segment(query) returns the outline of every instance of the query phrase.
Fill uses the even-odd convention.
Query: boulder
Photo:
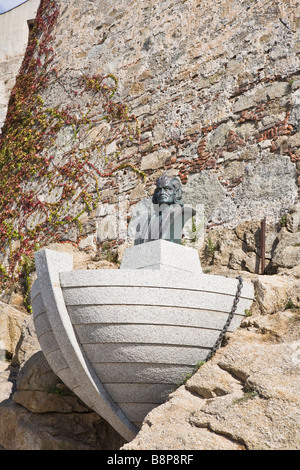
[[[34,354],[41,349],[37,338],[33,321],[32,315],[27,315],[24,320],[21,329],[21,333],[18,342],[15,347],[14,354],[12,360],[12,365],[16,367],[20,366],[25,362]]]
[[[287,215],[287,220],[286,222],[287,230],[294,233],[296,232],[300,232],[300,203],[296,204],[290,208],[289,212]]]
[[[0,449],[11,450],[94,450],[117,449],[124,444],[124,440],[110,425],[94,412],[88,408],[63,385],[59,379],[51,370],[41,351],[40,350],[23,363],[19,371],[6,363],[0,363]]]
[[[21,335],[22,326],[24,322],[28,317],[28,315],[3,302],[0,302],[0,326],[1,324],[0,333],[0,354],[5,355],[6,353],[13,354]]]
[[[123,450],[194,450],[293,450],[300,447],[299,428],[299,386],[300,346],[299,338],[300,328],[298,308],[270,315],[257,315],[246,319],[241,328],[227,337],[227,345],[218,350],[214,357],[206,363],[183,385],[170,396],[168,401],[148,414],[138,435],[133,441],[123,446]]]
[[[272,259],[273,266],[280,268],[292,268],[300,265],[300,231],[290,232],[287,230],[283,230],[280,234],[279,242],[276,248],[274,255]]]
[[[42,351],[38,351],[25,362],[21,368],[17,376],[17,390],[13,396],[14,402],[20,404],[30,411],[37,413],[56,412],[60,413],[81,412],[85,412],[89,411],[88,407],[83,404],[79,400],[59,379],[52,371],[43,354]]]
[[[255,299],[254,310],[256,307],[261,314],[271,314],[283,309],[288,308],[290,306],[300,307],[300,279],[295,278],[294,276],[284,275],[273,275],[271,276],[265,275],[253,277],[253,282],[255,290]]]
[[[7,450],[99,450],[118,449],[124,442],[122,438],[100,417],[95,412],[83,413],[59,413],[55,412],[39,413],[31,413],[27,409],[8,400],[5,404],[0,403],[0,448]]]

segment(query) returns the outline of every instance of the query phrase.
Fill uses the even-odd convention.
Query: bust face
[[[169,180],[165,179],[162,180],[157,183],[156,194],[157,201],[159,205],[163,204],[167,204],[169,205],[174,204],[175,197],[174,190],[175,189],[173,185]]]
[[[181,187],[180,180],[176,177],[170,177],[165,174],[157,179],[156,184],[156,188],[153,195],[152,200],[153,204],[162,205],[184,205],[181,201]]]

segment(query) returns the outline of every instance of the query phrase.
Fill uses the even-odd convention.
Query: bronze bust
[[[182,190],[180,180],[176,177],[170,177],[164,174],[156,180],[156,187],[152,199],[152,205],[151,209],[148,213],[148,217],[144,217],[136,227],[136,231],[135,244],[139,244],[161,239],[167,240],[171,242],[181,244],[181,235],[183,227],[189,218],[195,215],[195,211],[190,209],[186,210],[182,201]]]
[[[156,188],[153,195],[152,200],[153,204],[167,204],[169,205],[178,204],[183,207],[182,198],[182,194],[181,183],[179,179],[175,177],[169,177],[165,174],[157,179],[156,184]]]

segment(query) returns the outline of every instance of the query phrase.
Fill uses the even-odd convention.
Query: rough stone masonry
[[[45,106],[69,105],[68,87],[72,87],[72,75],[112,74],[118,78],[117,100],[127,103],[130,114],[136,115],[140,128],[140,141],[130,143],[124,148],[119,148],[119,142],[110,142],[102,159],[102,170],[108,172],[120,162],[127,162],[145,173],[145,179],[128,167],[121,169],[104,178],[99,178],[101,197],[98,210],[91,215],[95,222],[88,224],[89,214],[82,214],[84,229],[81,233],[72,231],[67,238],[74,242],[81,243],[80,248],[95,248],[97,243],[108,242],[112,245],[123,243],[112,228],[113,215],[121,199],[129,208],[129,220],[136,203],[152,194],[156,178],[166,170],[169,174],[179,176],[183,185],[185,202],[195,204],[204,203],[208,226],[224,225],[235,227],[245,221],[266,216],[271,220],[278,220],[298,198],[300,171],[299,130],[299,20],[297,16],[298,2],[294,0],[280,2],[270,1],[199,0],[146,2],[139,0],[115,2],[109,0],[85,2],[80,0],[67,0],[59,3],[60,9],[58,21],[52,36],[56,69],[59,76],[65,76],[64,87],[59,81],[44,93]],[[59,146],[65,145],[65,136],[60,135]]]

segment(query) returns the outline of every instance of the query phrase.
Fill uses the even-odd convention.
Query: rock
[[[124,444],[124,440],[111,426],[74,396],[52,371],[41,351],[35,332],[32,316],[26,315],[21,328],[21,333],[11,365],[0,361],[0,449],[13,450],[80,450],[117,449]],[[15,314],[14,309],[9,307],[10,311]]]
[[[281,83],[276,83],[269,85],[259,85],[255,88],[246,93],[240,98],[236,102],[233,109],[235,113],[252,107],[264,100],[284,96],[288,91],[288,84],[285,82],[279,82]]]
[[[190,176],[188,183],[184,186],[183,191],[183,199],[185,203],[193,206],[194,208],[198,204],[204,204],[205,216],[207,220],[211,217],[216,207],[220,205],[221,201],[225,199],[226,192],[219,182],[217,176],[204,171],[204,172]]]
[[[261,220],[256,218],[237,225],[234,229],[225,226],[215,227],[207,233],[205,246],[201,254],[204,264],[208,261],[215,266],[226,266],[232,269],[248,271],[254,273],[259,273],[261,266],[261,243],[260,239],[261,227]],[[279,223],[267,217],[266,222],[265,252],[266,272],[275,272],[279,269],[281,270],[295,268],[300,264],[300,231],[298,231],[300,217],[299,208],[297,204],[290,208],[286,216],[286,227],[280,227]]]
[[[213,433],[225,435],[232,441],[236,443],[240,443],[240,447],[249,450],[293,450],[299,446],[299,442],[297,438],[297,422],[299,419],[299,410],[296,403],[287,403],[280,400],[264,400],[255,395],[255,392],[247,392],[242,396],[238,397],[230,396],[209,403],[204,413],[201,411],[195,413],[191,420],[191,425],[202,428],[203,427],[207,428]],[[288,421],[288,431],[286,426]],[[284,415],[287,419],[283,420]]]
[[[15,384],[17,372],[17,369],[10,366],[8,362],[0,360],[0,404],[4,402],[10,397],[15,390]]]
[[[75,270],[86,269],[88,263],[91,261],[93,254],[80,251],[74,247],[71,243],[52,243],[43,247],[43,248],[61,252],[65,252],[73,254],[73,266]],[[85,240],[82,245],[83,248],[89,247],[93,247],[93,237],[89,236],[84,239]],[[87,244],[84,242],[87,241]]]
[[[292,107],[290,119],[291,119],[291,123],[297,126],[299,122],[300,116],[300,98],[299,79],[297,82],[297,80],[292,84],[296,87],[298,87],[298,88],[293,94],[293,107]]]
[[[51,413],[53,412],[58,413],[85,412],[90,411],[83,405],[79,404],[77,398],[72,396],[59,395],[60,389],[56,387],[53,391],[46,392],[40,391],[16,391],[13,396],[13,401],[21,405],[33,413]]]
[[[188,382],[188,390],[204,398],[214,398],[218,396],[226,395],[233,392],[242,388],[240,381],[234,378],[234,376],[230,375],[215,364],[211,364],[205,363],[201,368],[201,374],[194,374]]]
[[[28,315],[22,325],[20,337],[15,349],[14,354],[12,360],[12,365],[16,367],[20,366],[26,361],[34,354],[41,349],[37,338],[34,325],[32,316]]]
[[[22,326],[24,322],[28,317],[28,315],[3,302],[0,302],[0,326],[1,324],[0,333],[0,352],[2,349],[2,353],[8,352],[9,354],[13,354],[20,338],[21,334]]]
[[[271,314],[285,308],[289,302],[296,306],[300,306],[300,281],[293,278],[293,277],[285,275],[274,275],[270,276],[264,275],[255,277],[252,282],[253,282],[255,290],[255,296],[256,306],[258,307],[258,311],[263,314]]]
[[[231,269],[244,270],[254,273],[259,271],[260,258],[254,253],[247,254],[241,249],[237,249],[232,252],[229,260],[228,265]]]
[[[88,265],[87,263],[87,269],[117,269],[117,268],[116,264],[106,260],[101,260],[99,261],[90,262]]]
[[[292,233],[287,231],[288,230],[283,230],[280,235],[279,242],[275,250],[274,255],[272,259],[273,266],[283,268],[292,268],[296,266],[300,265],[300,231]]]
[[[211,360],[205,364],[182,386],[171,395],[166,403],[150,412],[146,418],[138,435],[133,441],[121,448],[125,450],[163,449],[236,450],[242,449],[257,450],[292,450],[300,447],[299,427],[299,383],[298,378],[300,363],[300,348],[299,335],[300,331],[299,312],[289,310],[269,316],[258,315],[246,319],[242,329],[230,334],[227,345],[219,350]]]
[[[0,362],[0,449],[11,450],[91,450],[118,449],[125,441],[99,416],[84,405],[74,395],[68,395],[68,391],[51,370],[42,353],[38,352],[23,364],[17,376],[17,369]],[[16,381],[18,389],[15,393]]]
[[[143,184],[142,183],[138,183],[135,187],[130,193],[129,198],[131,200],[140,200],[144,197],[146,197],[145,189]]]
[[[295,277],[296,279],[300,279],[300,265],[298,265],[291,269],[279,269],[278,271],[279,275],[288,275],[292,277]]]
[[[286,226],[288,231],[295,233],[296,232],[300,232],[300,203],[298,203],[291,207],[287,216]],[[300,241],[300,233],[299,235],[299,243]]]
[[[141,165],[141,170],[156,169],[163,167],[166,161],[171,155],[170,151],[164,150],[160,150],[162,151],[156,151],[147,155],[146,156],[142,158]]]
[[[85,250],[90,249],[95,250],[96,247],[95,242],[95,238],[93,235],[89,235],[81,240],[80,240],[79,244],[79,248],[83,250]]]
[[[53,372],[45,358],[42,351],[38,351],[31,356],[20,368],[17,378],[17,385],[18,391],[31,391],[33,390],[38,391],[42,391],[46,392],[56,387],[59,381],[57,377]]]
[[[51,244],[41,247],[41,249],[47,249],[62,252],[74,253],[76,250],[74,247],[71,243],[51,243]]]
[[[24,296],[17,292],[13,292],[11,296],[9,302],[9,304],[13,307],[17,308],[18,309],[22,309],[24,305]]]
[[[145,419],[141,429],[136,438],[129,443],[124,445],[120,450],[182,450],[210,450],[214,449],[223,450],[239,450],[244,448],[244,447],[221,434],[213,433],[209,430],[202,427],[191,425],[191,419],[202,404],[202,400],[198,398],[193,394],[186,391],[185,387],[182,386],[174,393],[170,397],[169,401],[150,412]]]
[[[236,188],[235,197],[236,201],[240,204],[243,212],[248,205],[248,210],[252,208],[252,214],[254,213],[253,208],[258,200],[265,211],[265,215],[269,213],[268,201],[272,202],[277,200],[279,205],[281,195],[285,197],[290,196],[290,201],[292,201],[296,189],[296,185],[295,181],[296,173],[295,165],[291,162],[290,158],[283,155],[270,155],[265,157],[263,161],[258,163],[255,170],[255,175],[250,172],[246,173],[241,184]],[[284,189],[282,185],[283,179],[285,182]]]
[[[58,378],[52,371],[41,351],[39,351],[23,364],[17,376],[17,390],[13,396],[14,402],[20,404],[30,411],[37,413],[55,412],[59,413],[82,412],[87,412],[89,410]]]
[[[224,145],[230,129],[231,129],[230,123],[225,123],[227,124],[221,124],[217,129],[213,131],[208,135],[207,150],[212,150],[215,146],[221,147]]]
[[[241,270],[259,274],[261,266],[260,238],[261,220],[255,218],[246,222],[241,223],[233,229],[223,226],[219,227],[215,227],[207,233],[204,249],[201,252],[201,257],[204,264],[208,262],[216,267],[221,266],[228,267],[235,270]],[[278,241],[278,224],[273,221],[267,221],[266,226],[265,255],[267,268],[271,265],[271,261],[274,251],[274,247]]]
[[[255,252],[260,255],[261,242],[260,241],[261,219],[254,218],[246,222],[240,224],[234,228],[234,232],[239,240],[242,242],[243,249],[247,252]],[[266,220],[266,233],[265,246],[266,258],[271,259],[278,234],[278,224],[272,220],[268,220],[268,217]]]
[[[232,269],[247,271],[254,273],[261,273],[261,220],[254,217],[254,219],[242,223],[233,228],[225,226],[215,227],[207,232],[204,248],[201,252],[201,256],[203,264],[209,263],[211,265],[228,267]],[[265,256],[265,272],[270,273],[274,273],[288,269],[296,268],[300,263],[300,232],[298,229],[299,205],[294,205],[289,211],[286,216],[286,223],[287,227],[281,227],[278,221],[277,222],[268,217],[266,219]]]
[[[9,401],[4,404],[0,404],[0,446],[7,450],[97,450],[118,449],[124,442],[106,422],[94,412],[86,413],[69,413],[65,414],[57,413],[33,413],[29,412],[23,407]]]

